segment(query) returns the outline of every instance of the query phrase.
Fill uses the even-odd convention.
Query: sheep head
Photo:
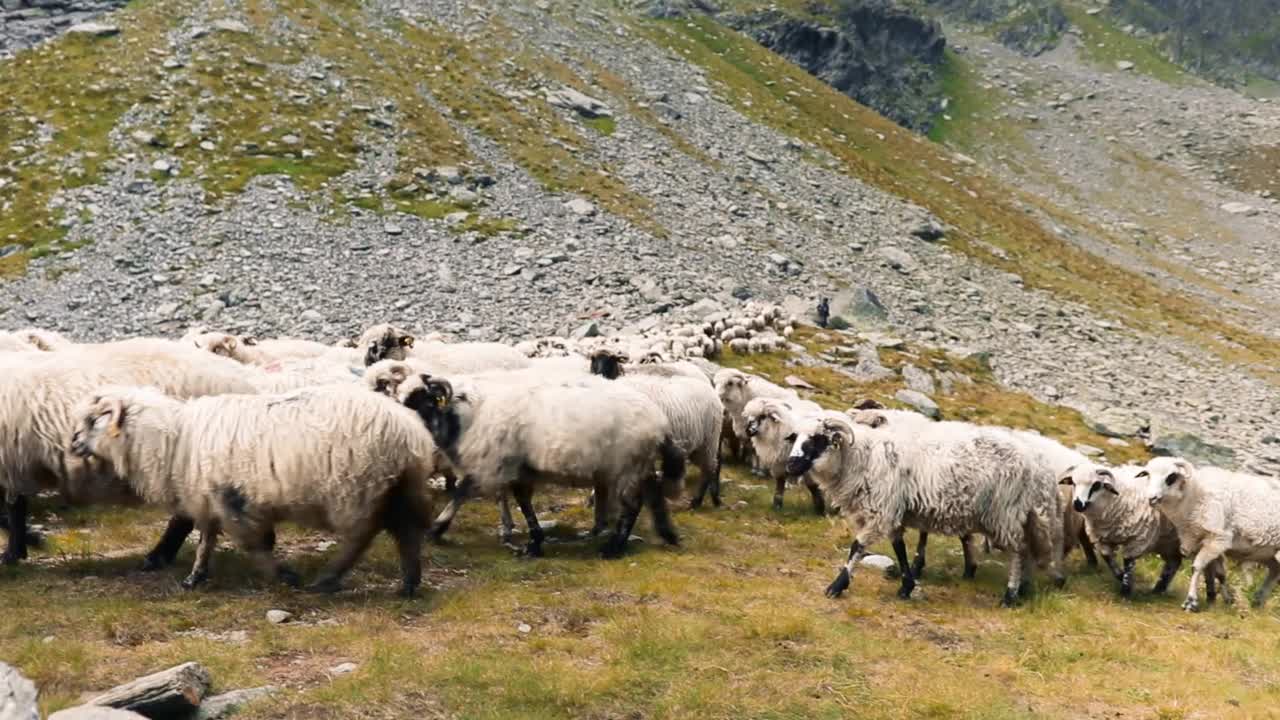
[[[364,379],[369,388],[375,392],[397,399],[399,389],[402,383],[413,375],[413,369],[406,363],[393,360],[384,360],[369,366],[365,372]]]
[[[738,370],[732,369],[725,369],[716,373],[713,381],[721,401],[727,408],[742,407],[748,380],[747,375]]]
[[[461,424],[454,403],[455,398],[452,383],[442,378],[434,378],[426,374],[408,376],[399,386],[397,396],[401,403],[418,414],[431,434],[437,446],[448,453],[456,444],[461,434]],[[466,400],[465,395],[459,395],[456,400]]]
[[[1062,485],[1072,486],[1073,490],[1072,507],[1078,512],[1084,512],[1107,494],[1119,495],[1114,474],[1110,469],[1091,463],[1084,463],[1067,468],[1058,483]]]
[[[874,428],[879,428],[885,426],[888,422],[888,417],[884,414],[873,409],[864,409],[854,408],[845,412],[855,423]]]
[[[86,397],[77,405],[73,413],[74,427],[65,450],[67,473],[65,490],[72,499],[78,502],[109,502],[136,501],[136,497],[123,480],[129,474],[127,442],[128,424],[131,416],[128,389],[105,388]]]
[[[592,353],[590,360],[590,372],[594,375],[598,375],[610,380],[616,379],[624,373],[623,364],[627,359],[625,353],[609,349],[600,349]]]
[[[386,359],[403,361],[415,342],[414,336],[403,330],[389,324],[379,324],[368,329],[359,337],[358,346],[366,348],[365,362],[367,366]]]
[[[1194,469],[1191,463],[1181,458],[1157,457],[1148,462],[1144,469],[1134,476],[1138,479],[1146,479],[1148,502],[1153,506],[1163,504],[1177,504],[1186,494],[1188,482],[1194,474]]]
[[[788,474],[795,477],[811,473],[820,474],[827,477],[837,477],[840,471],[841,455],[840,450],[854,442],[854,430],[850,424],[833,418],[822,418],[807,421],[801,424],[797,430],[786,438],[792,443],[792,449],[787,461],[786,468]]]
[[[246,362],[240,351],[241,339],[233,335],[219,332],[205,332],[190,337],[197,348],[221,356],[242,362]],[[257,343],[252,338],[244,340],[243,345],[253,345]]]

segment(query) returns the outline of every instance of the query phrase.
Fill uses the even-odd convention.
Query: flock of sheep
[[[1132,591],[1135,561],[1152,553],[1165,561],[1155,592],[1165,591],[1185,556],[1195,557],[1185,609],[1198,610],[1200,578],[1212,603],[1218,585],[1228,598],[1224,558],[1262,563],[1269,572],[1253,601],[1263,603],[1280,575],[1280,517],[1270,510],[1280,501],[1280,481],[1194,465],[1179,458],[1156,458],[1145,466],[1103,467],[1059,443],[1032,432],[944,421],[867,402],[845,412],[827,410],[763,378],[709,362],[728,342],[744,353],[782,346],[795,325],[773,307],[739,320],[708,322],[655,343],[634,338],[543,339],[514,346],[422,339],[384,323],[339,346],[297,339],[258,340],[198,329],[177,340],[146,338],[83,345],[39,329],[0,334],[0,486],[6,502],[4,564],[19,562],[38,539],[27,531],[28,497],[42,490],[59,490],[70,503],[149,502],[173,513],[164,534],[143,562],[148,570],[170,565],[193,528],[201,531],[194,564],[182,586],[192,588],[207,580],[218,535],[224,532],[268,576],[296,586],[301,578],[274,557],[275,524],[286,520],[340,536],[340,551],[309,588],[334,592],[377,534],[387,530],[400,550],[403,594],[413,595],[421,581],[421,541],[444,534],[465,500],[481,495],[500,502],[504,542],[514,533],[508,502],[513,498],[528,527],[527,555],[540,556],[545,536],[533,509],[533,492],[543,483],[589,489],[604,557],[622,555],[642,508],[649,508],[655,531],[670,545],[680,542],[666,504],[683,490],[686,465],[697,466],[701,479],[689,505],[720,504],[720,456],[746,461],[775,482],[774,508],[780,508],[788,482],[806,486],[816,512],[838,511],[855,533],[847,559],[825,592],[842,595],[870,544],[889,538],[901,573],[900,597],[909,597],[924,567],[928,533],[952,534],[962,542],[966,578],[976,572],[973,545],[977,535],[1010,558],[1003,604],[1013,605],[1026,593],[1033,568],[1045,569],[1059,586],[1065,579],[1064,557],[1079,545],[1092,566],[1100,553],[1126,595]],[[443,477],[448,503],[437,517],[435,479]],[[908,558],[904,530],[920,532],[915,558]]]

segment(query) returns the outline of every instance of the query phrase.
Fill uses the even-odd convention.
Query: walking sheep
[[[1146,484],[1136,477],[1143,467],[1128,465],[1110,469],[1088,461],[1066,469],[1059,482],[1072,491],[1072,512],[1084,520],[1086,531],[1120,585],[1120,594],[1127,597],[1132,593],[1134,569],[1137,560],[1149,554],[1159,555],[1165,563],[1152,593],[1164,593],[1182,563],[1177,532],[1170,522],[1148,502]],[[1115,554],[1120,556],[1122,567],[1116,565]]]
[[[786,469],[793,477],[811,473],[832,506],[837,507],[856,530],[847,561],[825,593],[837,598],[850,585],[853,569],[866,553],[868,545],[883,536],[890,537],[903,576],[899,596],[907,599],[916,583],[903,538],[905,527],[960,536],[981,531],[997,548],[1010,552],[1009,573],[1002,604],[1012,606],[1030,583],[1024,577],[1032,557],[1049,560],[1057,585],[1063,583],[1054,545],[1060,540],[1061,520],[1054,478],[1028,459],[1025,450],[999,433],[938,434],[917,439],[861,428],[845,418],[825,417],[804,419],[796,434]]]
[[[614,533],[601,549],[605,558],[622,555],[644,499],[648,501],[656,530],[669,545],[679,541],[668,515],[661,486],[654,472],[655,461],[661,460],[663,481],[672,481],[683,474],[684,458],[672,439],[669,422],[658,408],[634,390],[595,377],[530,386],[474,378],[459,384],[459,392],[445,379],[417,375],[399,385],[400,402],[417,411],[453,468],[461,475],[451,508],[476,492],[492,496],[509,489],[525,517],[530,538],[526,551],[530,556],[541,556],[544,536],[531,505],[532,491],[540,481],[596,489],[598,506],[616,499],[622,508]],[[453,515],[437,519],[437,533],[444,532]]]
[[[27,556],[26,521],[28,496],[43,488],[56,488],[67,479],[63,454],[65,438],[72,428],[74,404],[96,387],[109,384],[152,385],[178,398],[229,393],[254,393],[254,387],[245,380],[242,367],[232,361],[219,358],[173,341],[138,339],[96,346],[76,346],[70,350],[49,353],[40,363],[7,361],[0,376],[0,477],[0,491],[7,493],[9,543],[0,561],[12,565]],[[174,517],[159,544],[147,556],[143,569],[153,569],[171,563],[192,526],[189,519]]]
[[[754,398],[763,397],[791,401],[798,400],[799,396],[793,391],[774,384],[763,378],[734,369],[724,369],[715,374],[713,381],[726,412],[725,436],[729,449],[730,457],[747,461],[751,456],[751,443],[746,434],[745,421],[742,414],[747,403]]]
[[[768,476],[775,481],[775,492],[772,506],[774,510],[782,510],[786,482],[788,478],[787,465],[795,432],[803,419],[835,414],[811,402],[800,400],[785,401],[771,398],[753,398],[744,408],[745,431],[759,464]],[[810,492],[814,511],[818,516],[826,513],[826,503],[821,490],[811,476],[805,475],[800,480]]]
[[[1151,460],[1136,476],[1147,483],[1148,500],[1176,529],[1183,556],[1194,555],[1190,585],[1183,609],[1194,612],[1199,610],[1198,585],[1212,564],[1225,556],[1240,561],[1255,561],[1267,568],[1267,576],[1252,599],[1253,606],[1263,605],[1280,577],[1280,519],[1275,509],[1280,506],[1280,481],[1209,467],[1196,467],[1183,458],[1158,457]],[[1224,580],[1223,593],[1230,603],[1230,592]]]
[[[283,394],[209,397],[183,401],[168,397],[153,388],[108,387],[94,391],[77,405],[69,453],[101,463],[106,469],[72,489],[91,500],[116,497],[122,490],[194,520],[201,534],[194,566],[182,585],[189,590],[206,581],[218,532],[226,532],[255,562],[266,575],[296,587],[299,576],[272,556],[274,523],[288,521],[338,533],[344,540],[337,557],[309,589],[333,593],[379,531],[388,530],[398,545],[403,576],[402,594],[412,597],[421,580],[420,542],[431,512],[427,482],[433,472],[434,444],[414,414],[394,403],[355,386],[329,386]]]
[[[362,334],[358,342],[365,351],[365,366],[371,365],[383,359],[402,360],[410,359],[419,361],[439,374],[469,374],[487,371],[525,368],[530,366],[530,359],[517,349],[498,343],[468,343],[416,342],[414,337],[404,330],[391,325],[383,324],[371,327]]]

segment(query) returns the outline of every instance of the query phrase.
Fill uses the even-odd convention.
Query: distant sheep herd
[[[28,500],[38,491],[57,490],[72,504],[146,502],[172,513],[166,531],[144,560],[146,570],[170,565],[193,528],[201,531],[193,567],[182,585],[190,590],[207,580],[219,533],[228,536],[269,577],[298,586],[299,575],[274,557],[275,523],[286,521],[335,533],[342,540],[335,557],[309,588],[334,592],[377,534],[388,531],[399,549],[403,593],[412,597],[420,583],[422,540],[442,537],[465,501],[480,495],[500,502],[503,541],[512,539],[511,498],[527,523],[527,555],[541,556],[545,537],[531,498],[541,484],[589,489],[603,556],[623,555],[642,507],[665,543],[680,542],[666,503],[683,489],[686,466],[700,470],[689,505],[720,504],[720,457],[746,462],[775,482],[774,507],[781,508],[788,483],[803,484],[817,513],[839,512],[853,532],[852,546],[825,594],[842,595],[872,543],[888,538],[902,577],[898,596],[909,598],[924,567],[928,534],[942,533],[961,540],[966,579],[975,576],[975,538],[1009,555],[1003,605],[1015,605],[1028,590],[1033,568],[1044,569],[1059,587],[1065,580],[1064,557],[1079,545],[1091,566],[1100,554],[1126,596],[1133,591],[1135,561],[1153,554],[1165,563],[1154,591],[1165,592],[1185,557],[1193,557],[1186,610],[1198,610],[1202,577],[1210,604],[1219,589],[1229,599],[1224,558],[1261,563],[1269,571],[1253,602],[1262,604],[1280,577],[1280,482],[1162,457],[1141,466],[1106,467],[1036,432],[931,419],[868,401],[844,412],[827,410],[766,379],[708,361],[726,347],[750,353],[784,347],[796,324],[774,307],[755,307],[742,318],[683,328],[659,341],[633,337],[549,338],[512,345],[416,338],[398,327],[382,323],[339,345],[289,338],[258,340],[199,328],[178,339],[139,338],[103,343],[75,343],[53,332],[31,329],[0,334],[0,486],[6,503],[4,564],[18,563],[38,538],[27,533]],[[909,558],[903,535],[909,527],[920,533],[914,558]],[[438,514],[435,504],[441,479],[449,502]]]

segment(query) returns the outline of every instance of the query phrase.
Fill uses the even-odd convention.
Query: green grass
[[[606,136],[612,135],[616,130],[617,126],[615,118],[608,116],[602,116],[593,118],[583,119],[583,124],[591,128],[600,134]]]
[[[1116,63],[1122,61],[1134,62],[1134,68],[1129,72],[1138,72],[1170,84],[1181,85],[1194,81],[1194,77],[1165,57],[1152,41],[1134,37],[1122,31],[1114,25],[1111,19],[1102,14],[1088,15],[1083,6],[1064,2],[1063,8],[1069,19],[1081,32],[1080,38],[1083,55],[1102,69],[1112,72],[1119,72]]]
[[[989,86],[985,87],[981,75],[972,65],[969,59],[948,49],[937,71],[944,96],[949,99],[948,108],[935,116],[928,136],[930,140],[967,151],[994,146],[1005,148],[1026,146],[1026,141],[1021,132],[1024,126],[1001,115],[1009,106],[1009,98],[1003,90]]]
[[[652,39],[705,70],[725,99],[743,114],[787,134],[813,143],[839,160],[838,170],[928,209],[955,229],[947,240],[953,248],[1003,270],[1018,274],[1025,284],[1086,305],[1141,332],[1171,333],[1272,382],[1280,379],[1274,368],[1280,365],[1280,340],[1242,328],[1232,316],[1110,263],[1046,229],[1027,209],[1034,208],[1079,227],[1079,222],[1039,198],[1005,185],[962,163],[944,149],[894,125],[742,35],[721,26],[707,17],[652,23],[646,27]]]

